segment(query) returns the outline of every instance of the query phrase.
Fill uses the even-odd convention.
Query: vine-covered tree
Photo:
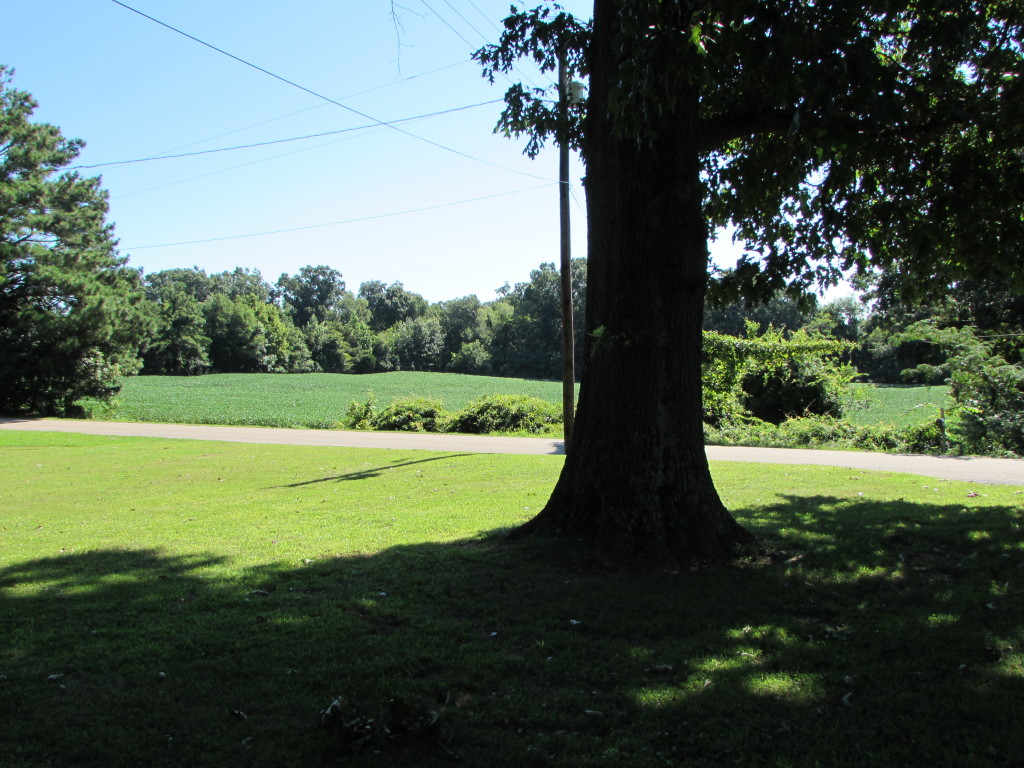
[[[916,276],[920,287],[981,270],[1019,280],[1024,235],[1024,116],[1023,5],[1017,0],[947,0],[924,4],[908,0],[826,3],[805,0],[595,0],[593,24],[581,25],[553,5],[511,15],[499,44],[477,52],[487,74],[510,70],[520,56],[532,56],[544,70],[555,70],[560,53],[576,76],[589,78],[589,96],[563,117],[546,95],[515,86],[508,93],[501,128],[532,137],[527,150],[536,151],[568,121],[585,162],[589,230],[586,328],[592,339],[571,451],[545,509],[523,531],[567,531],[602,556],[669,568],[726,557],[753,538],[728,514],[713,485],[703,447],[700,388],[701,316],[708,279],[708,227],[732,226],[749,252],[731,275],[730,285],[750,295],[835,281],[839,270],[899,269]]]
[[[138,369],[137,352],[147,330],[146,314],[139,309],[143,298],[140,277],[116,251],[112,227],[106,224],[107,198],[98,178],[83,178],[74,172],[62,171],[79,153],[82,142],[65,139],[54,125],[30,122],[36,104],[30,95],[11,86],[13,71],[0,65],[0,410],[69,414],[80,397],[108,398],[118,390],[120,378]]]

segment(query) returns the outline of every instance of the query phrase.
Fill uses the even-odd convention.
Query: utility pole
[[[559,54],[559,106],[561,126],[559,140],[559,191],[560,213],[560,266],[563,374],[563,416],[565,453],[570,450],[574,421],[575,396],[574,342],[573,311],[571,274],[571,257],[569,203],[569,105],[570,97],[565,54]]]

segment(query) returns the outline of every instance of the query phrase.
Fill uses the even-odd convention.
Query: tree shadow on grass
[[[467,453],[437,455],[422,459],[403,461],[395,461],[388,465],[376,468],[347,473],[335,476],[319,478],[278,486],[272,486],[272,488],[296,488],[328,482],[354,481],[372,479],[380,476],[384,472],[394,469],[425,463],[466,457],[472,455]]]
[[[235,570],[213,554],[173,558],[155,551],[91,551],[14,564],[0,571],[0,710],[18,713],[0,744],[0,763],[9,766],[456,765],[839,765],[1018,765],[1024,746],[1019,728],[1024,620],[1021,510],[1006,507],[982,509],[794,496],[777,505],[737,511],[737,516],[775,546],[774,557],[674,576],[596,573],[559,557],[568,550],[559,542],[500,543],[496,534],[456,543],[404,545],[373,554]],[[322,725],[320,712],[337,700],[332,729]]]

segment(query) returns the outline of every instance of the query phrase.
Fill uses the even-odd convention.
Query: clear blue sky
[[[40,104],[35,120],[57,124],[65,135],[87,141],[78,163],[93,164],[236,146],[349,129],[433,113],[501,99],[509,81],[489,85],[469,55],[482,44],[496,40],[510,0],[400,0],[397,28],[389,0],[124,0],[125,4],[349,108],[342,108],[227,57],[108,0],[33,0],[6,3],[0,62],[16,68],[15,87],[31,92]],[[196,265],[212,273],[240,266],[260,270],[270,282],[307,264],[327,264],[341,271],[353,291],[365,280],[401,281],[433,302],[475,293],[487,301],[504,282],[526,281],[532,268],[558,259],[557,152],[550,148],[533,162],[522,155],[522,142],[493,134],[500,102],[399,124],[405,133],[381,126],[262,147],[83,170],[101,176],[111,198],[110,218],[131,265],[150,271]],[[585,256],[583,167],[573,162],[573,256]],[[563,0],[564,8],[584,18],[591,12],[587,0]],[[524,64],[522,74],[539,86],[551,81]],[[735,255],[719,245],[715,258],[722,263]]]

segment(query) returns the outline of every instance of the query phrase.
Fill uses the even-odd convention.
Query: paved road
[[[0,430],[53,431],[100,435],[137,436],[253,443],[449,451],[477,453],[564,454],[563,441],[554,439],[404,433],[210,426],[47,419],[0,418]],[[944,479],[994,484],[1024,485],[1024,460],[977,457],[944,457],[845,451],[709,446],[706,453],[711,461],[817,465],[917,474]]]

